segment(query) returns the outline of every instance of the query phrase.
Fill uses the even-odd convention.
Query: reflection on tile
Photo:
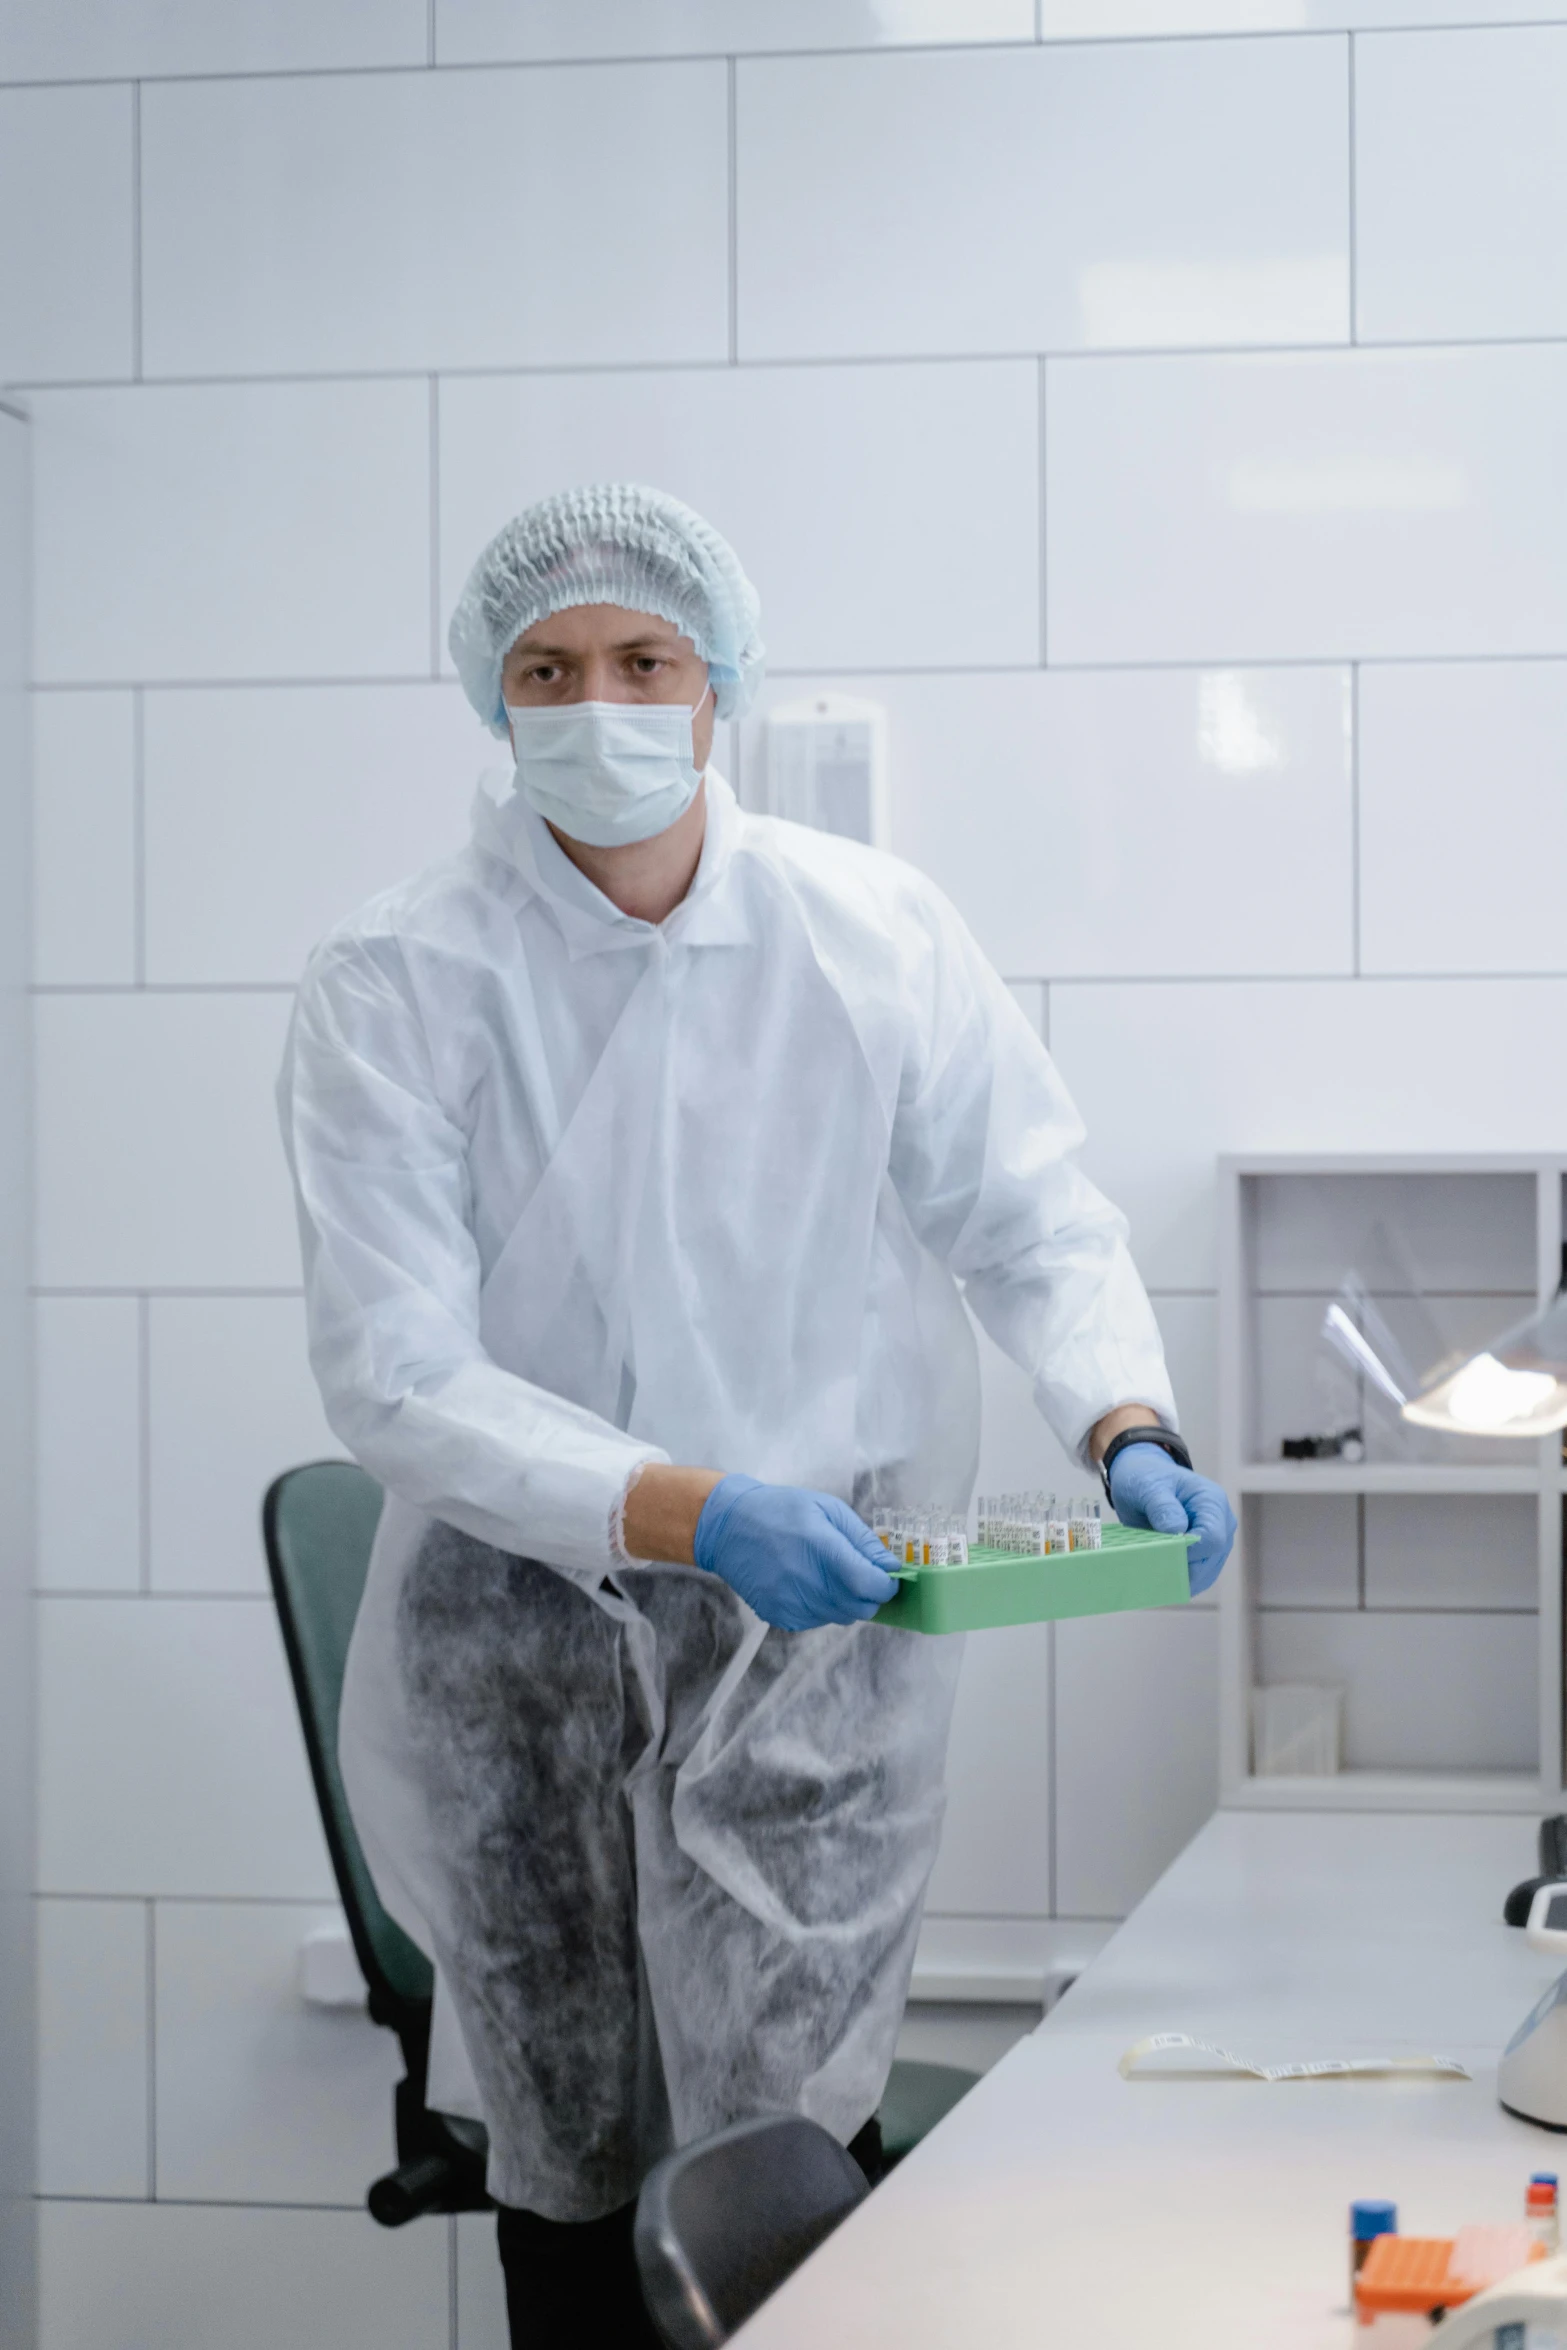
[[[728,346],[728,133],[726,67],[716,61],[471,74],[383,74],[156,85],[144,94],[141,119],[144,352],[149,377],[724,359]],[[504,155],[508,216],[519,225],[549,217],[549,234],[526,237],[526,263],[498,276],[495,241],[475,228],[494,215],[498,156]],[[665,252],[679,255],[678,284],[622,226],[639,211],[656,221]]]
[[[836,49],[934,42],[1032,41],[1035,0],[662,0],[655,11],[638,0],[536,0],[435,0],[436,56],[442,65],[510,60],[742,53],[753,50]]]
[[[7,383],[124,378],[132,373],[132,93],[124,87],[101,84],[89,88],[0,90],[0,211],[9,226],[0,253],[0,380]]]
[[[770,59],[740,66],[737,91],[739,349],[743,359],[1344,341],[1348,339],[1347,56],[1342,42],[1274,41],[1143,47]]]
[[[294,1298],[157,1298],[150,1305],[149,1432],[151,1582],[159,1591],[267,1591],[260,1527],[261,1498],[276,1475],[305,1461],[342,1454],[326,1422],[308,1364],[303,1302]]]
[[[1567,329],[1567,284],[1559,263],[1567,219],[1567,154],[1561,134],[1567,107],[1567,25],[1368,37],[1357,45],[1355,89],[1356,140],[1357,318],[1360,336],[1368,341],[1559,336]]]
[[[668,371],[454,380],[441,386],[442,608],[449,612],[474,557],[507,516],[565,482],[627,477],[657,484],[690,503],[730,540],[760,594],[769,659],[776,666],[1034,662],[1038,657],[1037,366],[1019,361],[954,365]],[[961,599],[932,593],[932,581],[963,580]]]
[[[1525,1496],[1372,1496],[1366,1502],[1366,1603],[1374,1608],[1537,1609],[1539,1602],[1538,1503]]]
[[[329,1899],[331,1882],[273,1608],[266,1599],[46,1598],[39,1603],[39,1882],[45,1892]]]
[[[429,388],[418,380],[152,386],[39,394],[34,409],[36,675],[43,683],[422,675],[430,668]]]
[[[402,2071],[395,2038],[359,2010],[307,2006],[298,1989],[299,1946],[314,1929],[342,1926],[341,1910],[270,1904],[164,1902],[157,1911],[157,2174],[159,2195],[174,2199],[360,2206],[369,2183],[395,2162],[391,2092]]]
[[[1567,726],[1567,662],[1521,662],[1369,668],[1362,673],[1359,721],[1362,967],[1369,972],[1561,971],[1567,964],[1567,945],[1554,878],[1567,855],[1567,795],[1562,788],[1561,746]]]
[[[146,702],[147,966],[153,983],[294,981],[316,941],[373,895],[465,843],[476,776],[508,755],[483,729],[455,684],[371,687],[262,687],[150,693]],[[214,762],[221,759],[227,788],[213,790]]]
[[[214,2313],[220,2313],[222,2350],[277,2350],[280,2344],[331,2344],[334,2350],[433,2350],[448,2340],[448,2231],[439,2221],[389,2232],[375,2228],[361,2212],[203,2209],[171,2203],[123,2205],[47,2202],[40,2210],[40,2350],[78,2350],[109,2342],[131,2350],[214,2350]]]
[[[1535,1626],[1527,1615],[1383,1613],[1346,1614],[1321,1609],[1310,1613],[1270,1612],[1257,1618],[1258,1671],[1264,1683],[1295,1681],[1344,1687],[1345,1695],[1344,1761],[1347,1768],[1532,1770],[1538,1767]]]
[[[140,1902],[41,1900],[37,1905],[38,2093],[38,2191],[45,2196],[143,2197],[153,2191],[148,2166],[148,2053],[147,1910]]]
[[[1060,1916],[1115,1917],[1128,1913],[1206,1820],[1217,1801],[1217,1619],[1215,1610],[1186,1609],[1073,1620],[1057,1626],[1056,1732],[1057,1846],[1056,1910]]]
[[[33,978],[40,985],[130,985],[135,979],[135,700],[129,692],[35,694],[31,700],[33,739]]]
[[[1491,981],[1277,982],[1243,988],[1221,983],[1122,986],[1061,983],[1051,989],[1052,1049],[1088,1127],[1084,1166],[1131,1220],[1138,1263],[1151,1288],[1209,1288],[1215,1284],[1215,1160],[1224,1151],[1497,1153],[1567,1147],[1567,1117],[1540,1088],[1539,1038],[1567,1030],[1567,982],[1503,979]],[[1454,1086],[1453,1071],[1484,1071],[1484,1082]],[[1139,1083],[1124,1083],[1128,1055],[1135,1055]]]
[[[893,849],[939,882],[1002,973],[1056,978],[1347,973],[1353,968],[1350,756],[1347,674],[1335,668],[912,676],[866,674],[831,684],[887,708]],[[764,804],[767,707],[826,688],[826,679],[791,679],[768,686],[742,736],[748,798]]]
[[[284,995],[43,997],[37,1005],[38,1266],[45,1287],[288,1287],[299,1282],[298,1241],[272,1097],[290,1007]]]
[[[1260,1292],[1332,1291],[1354,1267],[1369,1286],[1379,1291],[1411,1288],[1508,1292],[1533,1298],[1537,1280],[1535,1184],[1529,1173],[1449,1173],[1432,1171],[1417,1174],[1340,1172],[1325,1180],[1306,1174],[1280,1173],[1249,1179],[1256,1286]]]
[[[134,1592],[141,1580],[142,1428],[140,1308],[135,1298],[46,1297],[35,1300],[37,1468],[37,1580],[40,1588]]]
[[[1052,361],[1047,370],[1047,553],[1049,655],[1056,662],[1257,660],[1550,652],[1567,648],[1567,469],[1561,462],[1567,414],[1567,348],[1520,347],[1214,358]]]
[[[1050,1909],[1051,1746],[1050,1678],[1051,1626],[1038,1624],[970,1635],[966,1647],[948,1761],[948,1802],[940,1851],[927,1893],[928,1907],[943,1914],[1046,1916]]]

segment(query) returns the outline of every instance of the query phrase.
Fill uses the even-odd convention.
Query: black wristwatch
[[[1114,1506],[1110,1482],[1110,1471],[1113,1463],[1120,1452],[1135,1444],[1148,1443],[1163,1449],[1185,1469],[1192,1470],[1193,1464],[1189,1450],[1181,1437],[1160,1425],[1149,1424],[1130,1427],[1119,1432],[1108,1444],[1099,1464],[1101,1477],[1107,1500]]]

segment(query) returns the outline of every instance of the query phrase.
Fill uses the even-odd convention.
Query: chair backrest
[[[263,1502],[263,1532],[269,1571],[325,1836],[354,1946],[378,2021],[399,2026],[411,2008],[428,2005],[434,1985],[430,1963],[385,1911],[377,1895],[351,1818],[337,1757],[338,1716],[349,1644],[361,1599],[383,1498],[381,1487],[359,1467],[344,1461],[321,1461],[290,1470],[274,1481]]]
[[[853,2159],[823,2127],[799,2115],[782,2114],[743,2122],[666,2157],[647,2177],[639,2197],[633,2238],[645,2302],[669,2350],[712,2350],[729,2337],[826,2237],[868,2192],[866,2179]]]

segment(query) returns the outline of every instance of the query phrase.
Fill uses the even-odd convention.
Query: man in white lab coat
[[[629,2251],[630,2200],[656,2154],[751,2112],[793,2106],[864,2146],[890,2062],[941,1817],[943,1760],[961,1646],[871,1624],[894,1588],[864,1517],[878,1503],[967,1509],[978,1449],[978,1364],[965,1304],[1032,1377],[1041,1411],[1082,1463],[1104,1463],[1122,1517],[1195,1533],[1193,1585],[1216,1576],[1234,1533],[1228,1505],[1185,1456],[1155,1325],[1116,1214],[1074,1163],[1082,1129],[1045,1050],[939,890],[893,857],[743,812],[710,762],[715,718],[739,712],[761,674],[756,598],[728,547],[698,516],[656,491],[616,484],[566,494],[518,518],[481,554],[452,625],[459,675],[514,763],[479,794],[471,845],[345,922],[314,955],[301,991],[280,1092],[303,1235],[313,1361],[333,1427],[388,1492],[345,1688],[341,1760],[380,1893],[438,1968],[430,2102],[485,2119],[516,2338],[542,2343],[593,2322],[642,2339]]]

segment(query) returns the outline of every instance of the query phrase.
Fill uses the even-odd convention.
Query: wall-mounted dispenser
[[[845,695],[825,694],[771,708],[764,719],[766,812],[885,849],[891,845],[887,773],[887,718],[882,705]]]

